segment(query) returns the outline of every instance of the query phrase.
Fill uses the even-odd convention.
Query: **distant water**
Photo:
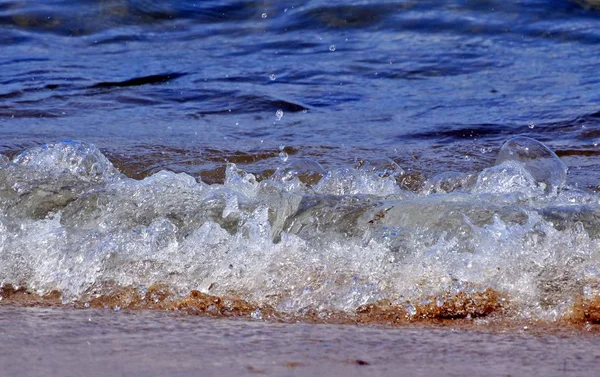
[[[467,318],[492,315],[549,320],[600,321],[600,144],[600,14],[593,1],[350,1],[333,3],[324,1],[70,1],[36,2],[0,0],[0,278],[5,296],[20,288],[41,296],[57,292],[64,304],[99,305],[115,308],[158,305],[151,293],[160,285],[171,303],[197,294],[240,300],[254,319],[276,313],[318,318],[363,315],[376,321],[427,318]],[[124,289],[142,299],[143,305],[123,296]],[[207,313],[224,308],[205,306]]]

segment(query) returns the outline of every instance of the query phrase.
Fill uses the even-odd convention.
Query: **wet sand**
[[[596,376],[600,367],[600,338],[597,334],[574,328],[550,331],[533,327],[490,328],[485,322],[473,321],[472,326],[409,326],[399,327],[338,325],[301,323],[296,324],[210,318],[155,311],[76,310],[71,308],[21,308],[2,306],[0,312],[0,363],[3,376],[228,376],[254,375],[281,376],[344,376],[365,375],[456,376],[475,375],[498,376]]]

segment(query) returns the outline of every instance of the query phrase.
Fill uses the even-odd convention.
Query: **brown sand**
[[[415,325],[449,326],[455,328],[470,328],[476,319],[488,322],[488,328],[500,330],[530,326],[547,331],[561,331],[566,328],[579,329],[588,332],[600,332],[600,297],[586,300],[578,296],[571,311],[558,321],[546,322],[533,320],[521,319],[516,315],[508,300],[501,294],[491,289],[481,292],[449,294],[436,297],[424,297],[415,304],[410,303],[413,312],[407,312],[407,305],[394,304],[386,300],[359,307],[355,313],[339,312],[318,313],[311,311],[298,315],[285,314],[268,305],[258,306],[236,297],[219,297],[192,291],[187,297],[180,297],[172,293],[168,287],[160,285],[153,286],[142,294],[137,289],[116,287],[108,290],[109,294],[99,295],[91,292],[80,300],[66,305],[62,304],[60,292],[55,291],[45,296],[39,296],[29,291],[24,287],[14,288],[11,284],[0,288],[0,306],[21,307],[68,307],[76,309],[99,309],[139,311],[145,310],[158,311],[169,311],[211,317],[242,318],[259,318],[267,321],[288,323],[293,322],[398,326]]]

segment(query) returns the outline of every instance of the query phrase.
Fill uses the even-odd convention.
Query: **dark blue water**
[[[312,157],[326,167],[353,166],[357,158],[391,157],[403,167],[428,175],[449,170],[474,171],[490,165],[503,141],[512,135],[528,135],[548,144],[571,167],[570,180],[588,187],[597,187],[600,96],[600,14],[589,3],[564,0],[542,1],[337,1],[261,1],[52,1],[36,2],[0,0],[0,152],[13,154],[34,145],[69,139],[92,141],[133,177],[165,168],[192,173],[215,170],[228,159],[255,173],[277,168],[280,145],[291,155]]]

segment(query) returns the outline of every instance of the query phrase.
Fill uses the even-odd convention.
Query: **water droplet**
[[[267,13],[262,13],[261,17],[264,19],[267,18]]]
[[[90,307],[90,303],[88,302],[87,301],[84,305],[85,308],[89,308]]]
[[[282,119],[284,115],[284,114],[283,110],[280,109],[276,111],[276,117],[278,121]]]
[[[269,74],[271,75],[269,76],[271,81],[272,81],[276,80],[276,76],[273,72],[273,74]]]
[[[333,52],[334,51],[336,50],[336,46],[332,44],[331,46],[330,44],[329,50]]]
[[[278,155],[281,161],[286,162],[287,162],[289,156],[288,155],[285,151],[285,147],[282,143],[279,147],[279,149],[280,153]]]

